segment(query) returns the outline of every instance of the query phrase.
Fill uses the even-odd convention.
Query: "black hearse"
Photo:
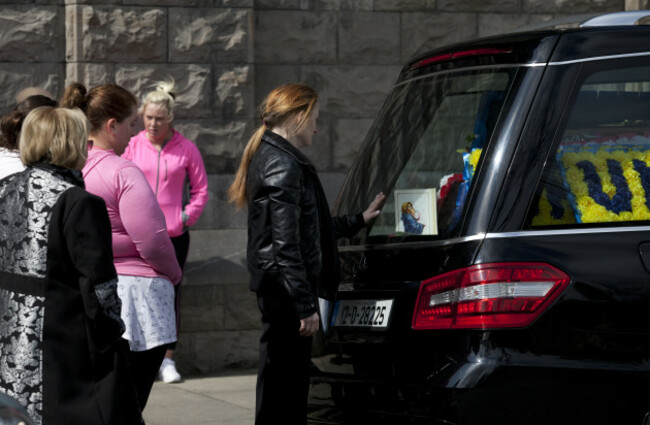
[[[454,45],[418,57],[405,66],[366,139],[337,200],[335,214],[362,210],[379,190],[390,196],[377,222],[354,239],[341,242],[343,276],[336,302],[323,309],[327,322],[315,360],[310,403],[312,423],[549,424],[642,424],[650,406],[650,26],[643,26],[650,11],[617,13],[586,19],[582,23],[515,33]]]

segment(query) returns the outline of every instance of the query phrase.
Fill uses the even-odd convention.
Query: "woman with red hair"
[[[260,107],[262,124],[248,142],[233,183],[229,189],[229,199],[239,207],[248,206],[248,244],[247,251],[251,290],[255,291],[262,316],[263,331],[261,335],[256,407],[256,424],[306,424],[307,404],[312,337],[318,331],[320,323],[318,297],[331,299],[337,290],[339,282],[339,267],[336,237],[351,236],[379,214],[385,196],[380,193],[364,213],[332,218],[326,198],[316,171],[310,160],[300,152],[299,148],[310,146],[317,131],[317,121],[320,114],[317,93],[310,86],[295,83],[281,86],[270,92]]]

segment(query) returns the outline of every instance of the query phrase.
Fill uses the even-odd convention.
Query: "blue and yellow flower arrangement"
[[[588,144],[560,146],[557,156],[565,185],[569,193],[569,201],[573,208],[577,222],[584,223],[650,220],[650,145],[630,145],[592,144]]]
[[[465,172],[465,176],[466,181],[471,181],[482,153],[482,148],[474,148],[469,152],[463,154],[464,168]]]
[[[576,222],[572,207],[566,197],[554,192],[549,192],[549,188],[543,188],[539,201],[536,215],[532,219],[531,224],[535,226],[556,225],[571,224]]]

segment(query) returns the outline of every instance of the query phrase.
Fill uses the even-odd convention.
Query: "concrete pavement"
[[[144,417],[147,425],[177,425],[181,424],[204,425],[249,425],[254,423],[256,371],[252,370],[208,377],[190,378],[181,383],[167,384],[157,381],[154,386],[144,412]]]

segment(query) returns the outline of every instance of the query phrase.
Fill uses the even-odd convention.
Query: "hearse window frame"
[[[646,67],[650,67],[650,52],[637,52],[625,54],[603,56],[566,61],[550,62],[549,66],[553,71],[564,68],[579,67],[573,82],[571,92],[565,97],[566,101],[563,108],[551,144],[546,144],[549,148],[543,168],[539,173],[539,177],[532,191],[531,196],[521,228],[521,232],[505,232],[509,234],[516,234],[520,233],[529,234],[539,232],[550,234],[559,232],[563,234],[574,233],[613,232],[622,229],[647,229],[650,225],[650,219],[641,221],[611,221],[596,223],[583,223],[536,225],[532,224],[532,215],[540,196],[538,189],[542,181],[549,179],[548,174],[553,170],[547,163],[554,158],[566,133],[568,124],[579,96],[587,80],[598,73]],[[495,237],[494,232],[487,237]]]
[[[503,117],[503,113],[512,106],[513,89],[520,86],[530,70],[535,68],[540,71],[547,63],[531,62],[527,63],[519,63],[472,66],[454,69],[442,70],[424,75],[420,75],[398,83],[393,87],[382,108],[382,112],[374,122],[361,148],[365,156],[370,151],[365,151],[367,145],[370,141],[369,137],[377,131],[375,127],[385,120],[385,109],[392,99],[396,89],[420,79],[435,79],[447,74],[465,73],[483,70],[513,70],[511,80],[505,91],[503,103],[496,126],[490,137],[486,142],[484,151],[476,168],[476,172],[468,193],[466,201],[461,212],[461,219],[457,226],[459,230],[455,234],[446,236],[438,235],[423,236],[419,235],[392,237],[385,235],[375,235],[369,236],[367,230],[361,232],[351,240],[342,240],[341,245],[391,244],[408,242],[435,241],[452,238],[463,238],[469,235],[466,230],[464,224],[475,186],[474,182],[479,178],[482,165],[493,144]],[[356,178],[356,185],[362,184],[365,188],[370,183],[353,168],[344,183],[345,188],[351,178]],[[356,204],[363,202],[362,195],[369,196],[373,190],[364,189],[357,189]],[[341,203],[342,191],[335,207],[335,214],[343,214]],[[346,207],[350,208],[350,192],[346,189]]]

